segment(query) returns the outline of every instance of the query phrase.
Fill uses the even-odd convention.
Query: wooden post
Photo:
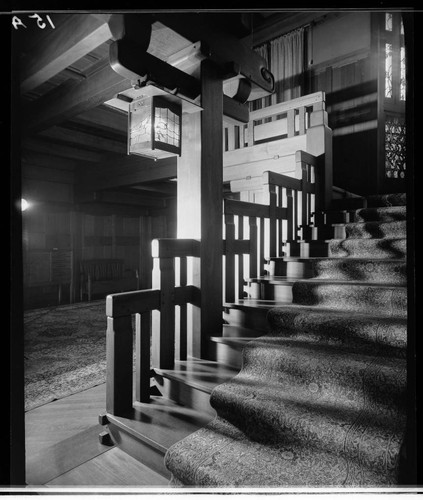
[[[318,158],[318,165],[315,173],[316,185],[316,203],[315,210],[323,210],[329,207],[332,197],[333,182],[332,167],[332,131],[327,125],[327,113],[325,110],[325,101],[313,105],[313,111],[310,116],[310,126],[306,132],[306,136],[307,152]]]
[[[135,319],[136,317],[136,400],[140,402],[150,402],[150,366],[151,362],[150,357],[151,315],[150,311],[142,314],[136,314]]]
[[[217,67],[208,60],[204,60],[201,65],[201,91],[203,112],[201,116],[201,215],[201,313],[201,357],[207,357],[208,337],[222,334],[222,265],[223,243],[222,239],[223,177],[223,146],[221,142],[223,122],[223,83]]]
[[[122,415],[131,411],[132,407],[132,386],[133,374],[132,370],[133,362],[133,337],[131,316],[126,316],[115,318],[108,316],[107,321],[106,343],[107,357],[106,410],[113,415]]]
[[[173,369],[175,356],[175,313],[174,294],[175,280],[174,257],[159,257],[154,260],[158,260],[159,267],[156,266],[153,274],[153,287],[160,289],[160,316],[155,325],[153,332],[152,346],[153,366],[158,368],[167,369]]]
[[[225,288],[225,302],[235,302],[235,250],[234,246],[235,236],[235,232],[234,215],[230,214],[225,215],[226,239],[225,264],[225,275],[226,279]]]

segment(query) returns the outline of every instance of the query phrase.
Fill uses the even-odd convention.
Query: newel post
[[[132,320],[130,315],[114,317],[113,304],[113,296],[108,296],[106,300],[107,329],[106,334],[106,351],[107,365],[106,388],[106,411],[114,415],[122,415],[131,411],[133,402],[133,374],[132,370],[133,350],[133,337]]]
[[[322,91],[322,100],[313,105],[313,110],[310,116],[310,125],[306,132],[306,144],[307,152],[317,157],[318,161],[318,165],[315,173],[316,181],[316,203],[315,210],[318,211],[329,207],[332,197],[333,184],[332,163],[332,131],[328,126],[328,116],[325,107],[325,95]]]
[[[160,312],[153,311],[153,327],[152,352],[153,366],[164,369],[174,369],[175,349],[175,274],[174,256],[164,248],[166,244],[166,240],[152,240],[152,253],[154,261],[153,274],[153,288],[160,288]]]

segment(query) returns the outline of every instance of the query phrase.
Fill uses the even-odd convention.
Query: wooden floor
[[[26,480],[28,487],[71,487],[80,488],[109,486],[116,487],[153,488],[168,489],[168,480],[131,457],[114,446],[101,445],[98,438],[100,432],[105,430],[98,422],[98,415],[105,412],[105,384],[99,386],[28,411],[25,415],[26,441]]]

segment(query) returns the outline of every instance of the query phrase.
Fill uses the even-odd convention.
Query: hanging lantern
[[[128,154],[134,154],[155,159],[165,158],[177,155],[181,156],[182,122],[182,106],[180,102],[157,94],[156,96],[144,97],[135,100],[129,103],[128,124]]]

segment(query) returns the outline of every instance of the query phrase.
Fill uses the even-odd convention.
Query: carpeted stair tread
[[[371,195],[366,197],[367,207],[371,207],[394,206],[406,206],[406,193],[393,193],[391,194],[375,195]]]
[[[186,485],[217,487],[296,487],[339,486],[346,487],[394,485],[398,480],[389,459],[390,455],[388,448],[386,455],[388,460],[383,474],[364,464],[359,460],[351,460],[342,454],[320,449],[303,443],[283,443],[263,444],[251,440],[237,428],[218,416],[214,421],[168,451],[165,460],[166,465],[174,474],[173,485]]]
[[[404,238],[406,235],[406,223],[405,219],[400,221],[378,222],[377,221],[359,222],[345,224],[346,238]]]
[[[271,276],[250,281],[275,285],[292,284],[292,303],[266,304],[269,330],[263,335],[248,341],[243,346],[241,371],[233,378],[214,388],[209,401],[217,414],[215,420],[170,448],[165,457],[166,466],[173,476],[173,484],[215,487],[264,486],[388,486],[398,484],[402,469],[401,456],[406,424],[407,283],[406,198],[404,194],[389,194],[363,198],[347,211],[351,217],[345,218],[345,236],[325,242],[304,242],[310,246],[325,243],[328,254],[315,252],[316,258],[306,258],[314,252],[302,250],[301,257],[285,258],[287,262],[298,263],[289,270],[296,276],[292,279],[276,273],[276,269],[289,269],[274,261]],[[293,241],[288,250],[294,254],[301,242]]]
[[[275,344],[266,345],[267,338],[249,344],[243,370],[240,375],[215,389],[211,397],[211,403],[220,417],[224,418],[256,441],[269,440],[283,442],[299,442],[306,437],[309,443],[333,450],[342,450],[346,432],[364,413],[368,422],[364,438],[369,447],[367,459],[375,464],[379,438],[380,432],[394,436],[403,425],[405,417],[403,409],[405,396],[406,375],[405,360],[395,360],[358,354],[352,356],[337,349],[324,347],[312,350],[306,346],[290,345],[288,341],[282,342],[282,348],[275,357]],[[266,370],[258,371],[254,356],[258,354],[267,358]],[[398,449],[401,441],[397,436]],[[354,454],[355,449],[347,451]],[[379,387],[382,382],[383,392]],[[261,361],[259,368],[264,367]]]
[[[406,220],[406,206],[394,206],[392,207],[385,207],[363,208],[355,210],[353,217],[353,222],[359,222],[380,221],[389,222]]]
[[[282,307],[275,307],[268,312],[267,317],[271,331],[276,332],[281,336],[292,337],[306,340],[311,343],[331,343],[356,347],[363,346],[367,349],[377,351],[389,350],[390,354],[394,356],[404,357],[407,343],[407,319],[388,316],[378,316],[374,314],[356,313],[352,314],[346,311],[323,309],[319,306],[304,306],[293,304]]]
[[[330,257],[313,257],[309,258],[293,257],[278,257],[271,258],[267,267],[270,274],[267,276],[276,278],[282,275],[288,275],[292,279],[303,279],[310,278],[373,281],[383,283],[396,283],[405,284],[407,277],[407,265],[404,259],[363,258],[355,257],[346,258]]]
[[[407,291],[406,287],[395,285],[391,286],[357,282],[347,282],[343,283],[335,281],[317,280],[299,280],[292,286],[292,295],[294,303],[306,305],[315,305],[320,304],[326,307],[349,311],[376,312],[380,314],[386,314],[397,315],[401,317],[405,317],[407,313]]]
[[[328,257],[339,257],[348,258],[352,257],[359,258],[372,258],[379,259],[383,258],[394,259],[406,258],[407,251],[406,246],[406,238],[349,238],[341,240],[337,239],[330,240],[328,244]]]
[[[316,259],[312,264],[313,271],[316,278],[327,279],[374,281],[380,283],[393,283],[406,284],[407,274],[406,262],[402,259],[382,259],[356,258],[328,258],[326,259]]]

